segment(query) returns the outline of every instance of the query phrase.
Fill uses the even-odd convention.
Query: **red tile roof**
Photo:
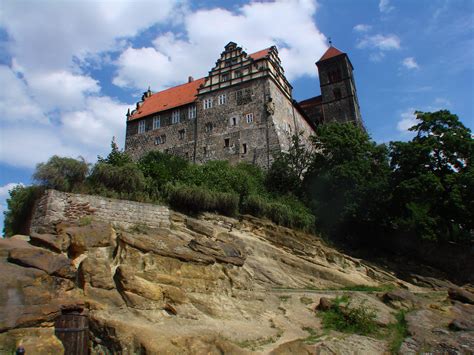
[[[323,96],[319,95],[299,102],[299,105],[303,108],[318,106],[322,104],[322,97]]]
[[[332,46],[323,54],[323,55],[319,60],[318,62],[320,62],[337,56],[345,54],[346,53],[342,52],[338,49]]]
[[[199,86],[205,82],[205,78],[201,78],[191,82],[180,85],[155,93],[145,100],[142,105],[128,120],[132,120],[150,115],[154,113],[170,109],[187,104],[195,101]]]
[[[266,49],[261,50],[252,54],[250,54],[250,57],[255,60],[257,60],[266,57],[270,52],[270,48],[266,48]]]
[[[152,95],[143,102],[141,106],[134,114],[129,117],[129,120],[133,120],[147,116],[151,114],[170,109],[194,102],[197,95],[199,86],[204,83],[206,78],[201,78],[191,82],[176,86],[156,93]],[[269,48],[250,54],[250,57],[255,60],[261,59],[267,56],[270,52],[270,48]]]

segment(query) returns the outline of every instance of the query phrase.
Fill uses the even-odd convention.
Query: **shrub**
[[[242,206],[241,211],[248,214],[252,215],[256,217],[263,217],[267,215],[267,212],[268,204],[266,200],[260,196],[256,195],[250,195],[245,201]]]
[[[7,199],[7,209],[4,213],[4,235],[8,237],[17,234],[29,234],[28,226],[28,222],[31,218],[34,204],[41,196],[44,191],[44,188],[40,186],[15,186],[10,192],[10,198]]]
[[[70,192],[83,183],[89,170],[89,166],[83,158],[76,159],[64,157],[60,157],[55,155],[50,158],[46,163],[41,163],[37,165],[35,173],[33,175],[33,179],[47,188]]]
[[[139,169],[143,172],[144,176],[151,179],[151,184],[155,190],[162,191],[165,185],[170,182],[174,183],[186,179],[189,167],[189,163],[185,160],[183,158],[164,153],[157,151],[152,151],[141,158],[138,163]]]
[[[362,304],[361,304],[356,307],[350,307],[350,300],[347,296],[337,297],[334,301],[330,309],[326,311],[323,311],[321,315],[324,328],[349,333],[354,333],[362,335],[366,335],[375,334],[377,331],[377,325],[375,321],[376,315],[375,311]],[[347,305],[342,305],[343,303],[347,303]]]
[[[199,187],[181,185],[169,189],[168,200],[171,206],[172,207],[182,211],[195,214],[206,211],[220,213],[229,216],[235,216],[238,211],[238,196],[230,193],[223,193],[212,191]]]
[[[95,165],[91,174],[88,180],[89,189],[94,193],[110,197],[123,198],[131,199],[141,201],[147,201],[149,198],[146,190],[147,186],[147,182],[141,171],[135,163],[127,163],[121,166],[116,166],[106,163],[99,162]]]

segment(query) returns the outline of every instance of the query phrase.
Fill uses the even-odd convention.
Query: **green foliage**
[[[277,224],[292,228],[300,229],[306,231],[312,231],[314,228],[315,219],[309,210],[305,207],[303,203],[294,197],[288,196],[277,198],[267,198],[257,195],[250,195],[244,202],[241,208],[241,212],[259,217],[265,217]]]
[[[214,212],[229,216],[235,216],[238,211],[238,198],[237,194],[217,192],[200,187],[182,186],[170,187],[168,194],[168,200],[171,207],[189,213],[196,214],[202,212]]]
[[[44,187],[34,186],[23,186],[19,185],[10,190],[10,196],[7,200],[7,209],[4,213],[4,235],[8,237],[17,234],[27,234],[29,233],[27,224],[31,217],[32,210],[35,203],[44,191]]]
[[[416,136],[409,142],[391,142],[390,147],[390,158],[392,173],[391,182],[393,189],[392,212],[394,224],[397,229],[414,233],[424,238],[436,240],[463,241],[473,239],[474,219],[474,172],[471,164],[473,157],[474,145],[470,130],[463,125],[456,116],[445,110],[432,113],[416,112],[419,123],[414,126],[409,130],[416,132]]]
[[[152,151],[144,156],[139,160],[138,165],[144,176],[150,179],[153,192],[157,193],[162,192],[166,184],[185,180],[190,175],[190,170],[189,163],[185,160],[183,158],[167,154],[157,151]]]
[[[94,167],[91,174],[88,179],[88,187],[90,192],[110,197],[136,200],[141,201],[148,201],[148,195],[146,191],[147,187],[147,182],[142,172],[135,163],[129,163],[119,166],[114,165],[103,162],[98,162]]]
[[[37,165],[35,173],[33,175],[34,180],[47,188],[55,189],[68,192],[72,191],[79,186],[85,181],[87,174],[89,170],[89,166],[83,158],[76,159],[64,157],[60,157],[55,155],[50,158],[46,163],[41,163]]]
[[[389,331],[391,335],[390,338],[390,350],[392,354],[398,354],[401,346],[405,338],[409,336],[408,327],[407,323],[405,318],[406,312],[405,310],[400,310],[395,316],[396,322],[389,325]]]
[[[344,231],[351,233],[367,229],[365,225],[383,220],[383,213],[388,197],[388,189],[389,167],[387,156],[387,148],[383,145],[376,145],[365,131],[351,123],[334,123],[318,127],[317,136],[313,138],[314,152],[313,159],[304,180],[305,189],[313,211],[317,219],[317,224],[322,230],[332,234]]]
[[[377,333],[376,315],[375,311],[362,304],[361,304],[356,307],[350,307],[350,300],[346,297],[337,297],[334,301],[330,309],[320,313],[324,329],[333,330],[348,333],[354,333],[362,335],[369,335]]]
[[[106,158],[101,158],[103,157],[98,156],[98,163],[104,163],[109,164],[113,166],[119,167],[128,164],[132,163],[132,160],[128,154],[123,151],[120,151],[120,150],[117,145],[114,138],[113,138],[111,142],[111,151]]]
[[[302,192],[302,185],[303,177],[311,162],[312,158],[312,154],[302,142],[302,133],[291,136],[291,143],[288,152],[281,152],[275,159],[267,174],[265,181],[265,185],[269,192],[283,195],[290,194],[297,196],[301,196]]]
[[[385,285],[377,286],[359,285],[347,286],[343,288],[342,289],[342,290],[346,291],[350,291],[369,292],[367,293],[376,292],[385,292],[393,290],[395,288],[392,284],[389,284]]]
[[[309,304],[313,303],[313,299],[303,296],[300,298],[300,302],[305,305],[309,305]]]

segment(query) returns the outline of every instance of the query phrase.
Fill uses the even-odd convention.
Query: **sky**
[[[276,44],[287,77],[293,86],[293,96],[297,101],[321,94],[315,64],[327,48],[329,37],[335,47],[348,54],[353,66],[363,120],[373,139],[380,143],[412,138],[407,130],[414,122],[413,112],[447,109],[456,114],[467,127],[474,129],[474,0],[304,0],[267,1],[167,0],[46,0],[42,1],[2,0],[0,6],[0,222],[3,226],[3,213],[9,190],[17,184],[29,185],[36,165],[54,155],[84,158],[92,163],[109,152],[112,136],[123,148],[127,108],[133,108],[149,85],[154,92],[185,82],[189,76],[204,77],[213,66],[228,42],[233,41],[250,53]]]

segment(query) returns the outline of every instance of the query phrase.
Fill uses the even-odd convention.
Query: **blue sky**
[[[185,82],[188,76],[202,77],[210,70],[226,43],[233,40],[250,52],[277,44],[286,74],[293,86],[295,100],[305,99],[320,94],[315,63],[327,48],[327,39],[331,36],[334,46],[348,54],[355,68],[355,75],[362,115],[369,132],[377,142],[410,139],[406,130],[413,122],[413,110],[431,111],[445,108],[458,115],[467,126],[473,129],[474,49],[474,0],[300,0],[271,2],[239,1],[132,0],[112,1],[45,1],[3,0],[0,9],[0,182],[0,208],[4,210],[9,188],[19,183],[30,184],[35,165],[54,154],[73,157],[82,156],[93,163],[98,155],[107,154],[112,136],[123,146],[125,126],[125,113],[139,98],[149,85],[154,91]]]

